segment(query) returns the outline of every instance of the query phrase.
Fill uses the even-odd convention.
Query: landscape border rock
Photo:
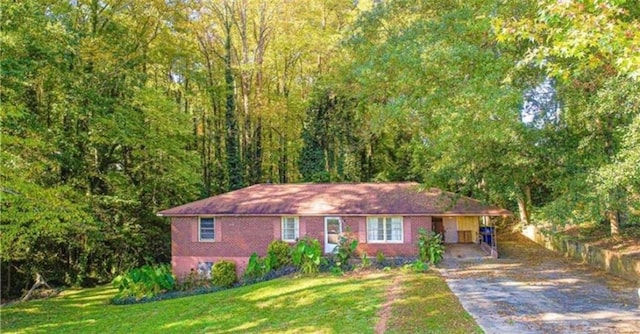
[[[546,248],[563,254],[568,257],[578,260],[583,261],[592,266],[606,271],[617,276],[628,280],[640,282],[640,260],[629,255],[601,248],[588,243],[584,243],[551,233],[547,233],[542,229],[536,226],[530,225],[523,228],[522,234],[528,238]]]

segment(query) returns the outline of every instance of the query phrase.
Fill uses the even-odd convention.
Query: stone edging
[[[543,234],[539,228],[530,225],[524,228],[522,232],[523,235],[546,248],[563,254],[568,257],[585,262],[592,266],[606,271],[612,274],[628,280],[640,282],[640,260],[636,258],[635,259],[628,255],[605,249],[592,245],[550,234]]]

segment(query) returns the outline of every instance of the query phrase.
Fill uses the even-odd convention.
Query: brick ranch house
[[[221,259],[228,259],[236,262],[239,272],[243,271],[251,254],[255,252],[262,256],[266,255],[268,244],[275,239],[280,239],[294,244],[299,237],[308,236],[318,239],[323,246],[325,253],[331,253],[336,246],[339,234],[348,231],[359,240],[358,251],[374,256],[380,250],[386,257],[403,256],[416,256],[418,232],[420,228],[444,234],[445,243],[478,243],[480,221],[487,221],[489,216],[499,216],[510,215],[509,211],[495,207],[484,205],[480,201],[435,189],[424,190],[418,183],[342,183],[338,184],[259,184],[161,211],[157,215],[171,218],[172,244],[172,265],[175,275],[182,276],[196,268],[200,271],[208,271],[213,263]]]

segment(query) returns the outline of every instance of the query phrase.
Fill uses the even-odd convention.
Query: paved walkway
[[[500,257],[498,260],[474,257],[448,256],[443,262],[440,269],[452,291],[456,294],[464,307],[487,333],[640,333],[639,286],[583,265],[572,263],[518,234],[498,236]]]

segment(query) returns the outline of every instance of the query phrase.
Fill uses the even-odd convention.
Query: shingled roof
[[[158,216],[192,216],[215,215],[262,216],[278,215],[324,215],[414,215],[465,215],[469,216],[478,215],[498,216],[511,215],[509,211],[492,206],[488,206],[477,200],[436,189],[425,190],[418,183],[338,183],[316,184],[259,184],[186,204],[159,212]]]

